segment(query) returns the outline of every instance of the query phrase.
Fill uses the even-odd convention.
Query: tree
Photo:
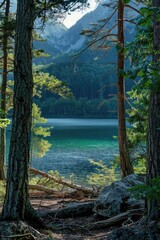
[[[2,219],[9,219],[13,220],[24,219],[27,210],[28,198],[28,169],[29,159],[31,127],[32,107],[33,84],[32,69],[32,52],[31,54],[32,46],[32,32],[34,20],[34,0],[18,0],[17,3],[17,19],[16,26],[15,49],[14,72],[14,107],[12,123],[12,131],[10,147],[8,168],[7,183],[7,188],[3,210],[2,215]]]
[[[8,28],[9,18],[10,0],[6,0],[5,11],[4,24],[2,32],[3,32],[3,38],[2,42],[3,50],[2,48],[3,53],[3,57],[2,55],[3,61],[3,73],[2,77],[1,94],[1,119],[5,119],[6,117],[6,92],[7,84],[8,66],[8,45],[9,33]],[[6,147],[6,128],[1,128],[0,131],[0,180],[4,180],[5,178],[5,171],[4,166],[6,155],[5,157]]]
[[[124,62],[125,58],[124,51],[124,5],[123,0],[119,0],[118,3],[118,46],[117,44],[118,52],[118,61],[117,65],[118,83],[117,82],[118,90],[118,141],[119,145],[120,163],[122,177],[124,177],[128,175],[133,173],[133,167],[130,160],[129,150],[128,148],[126,130],[126,122],[125,101],[125,96],[124,67]]]
[[[113,11],[111,15],[107,18],[100,21],[101,24],[98,29],[87,29],[81,32],[89,37],[92,37],[91,41],[88,44],[87,48],[94,45],[99,47],[101,49],[107,50],[111,48],[113,43],[117,42],[117,80],[118,78],[117,85],[117,90],[118,112],[118,138],[119,146],[120,164],[122,176],[123,177],[133,173],[133,168],[132,164],[130,160],[129,151],[127,142],[126,125],[126,120],[125,97],[125,89],[124,66],[125,57],[124,50],[124,10],[125,6],[129,7],[131,6],[125,4],[123,0],[119,0],[115,3],[109,3],[103,4],[108,7],[112,7]],[[118,24],[112,24],[108,27],[109,29],[105,28],[110,22],[114,20],[113,18],[117,12]],[[115,29],[117,30],[117,34],[115,34]]]
[[[32,62],[32,31],[34,22],[35,12],[35,0],[18,0],[17,3],[16,31],[15,40],[15,48],[14,71],[14,97],[13,102],[14,106],[12,122],[12,130],[10,147],[8,168],[7,175],[7,186],[5,199],[2,214],[2,219],[7,220],[21,220],[28,219],[32,220],[32,218],[37,217],[36,213],[32,207],[29,200],[28,191],[28,171],[30,151],[31,126],[32,114],[32,107],[33,85]],[[63,4],[66,8],[66,2],[70,3],[73,1],[48,1],[54,4],[54,7],[58,6],[59,3]],[[80,0],[75,2],[81,2]]]
[[[148,128],[147,151],[148,162],[147,165],[147,180],[149,185],[151,185],[152,179],[155,178],[160,177],[160,87],[159,89],[160,83],[160,77],[159,73],[160,65],[160,22],[159,18],[160,0],[153,0],[152,2],[153,16],[153,51],[152,78],[152,82],[149,100],[149,107]],[[154,198],[148,200],[147,208],[148,212],[148,216],[151,217],[157,217],[159,213],[157,210],[158,210],[159,202]]]

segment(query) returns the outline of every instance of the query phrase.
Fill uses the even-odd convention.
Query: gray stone
[[[145,183],[144,182],[144,178],[139,176],[140,175],[132,174],[122,179],[124,180],[114,182],[109,186],[105,186],[102,190],[97,200],[94,205],[94,212],[100,216],[107,218],[109,218],[115,216],[132,208],[140,208],[144,206],[144,202],[141,200],[136,200],[131,194],[128,190],[130,188],[136,185]]]
[[[149,240],[159,240],[160,238],[160,230],[158,226],[158,222],[155,221],[146,223],[145,224],[140,221],[131,226],[127,226],[121,227],[112,231],[107,235],[107,239],[117,240],[138,240],[142,239]]]

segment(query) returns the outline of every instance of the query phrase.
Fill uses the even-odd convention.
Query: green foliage
[[[126,49],[128,49],[128,54],[126,50],[126,58],[128,55],[131,61],[131,68],[128,72],[128,77],[134,80],[138,80],[139,82],[139,92],[143,89],[156,89],[156,91],[160,91],[159,70],[159,62],[155,65],[153,61],[152,60],[152,56],[159,54],[159,52],[157,51],[153,51],[153,27],[152,20],[153,12],[156,11],[157,15],[157,17],[160,17],[160,14],[158,10],[151,7],[152,6],[151,1],[147,1],[145,7],[140,8],[140,17],[136,20],[138,20],[137,25],[137,30],[134,42],[131,43],[127,45]]]
[[[130,3],[131,0],[124,0],[122,1],[125,5],[126,4]]]
[[[132,127],[127,129],[127,133],[129,144],[129,146],[130,150],[134,149],[138,146],[141,148],[143,148],[145,142],[146,142],[147,122],[148,103],[149,99],[149,91],[145,89],[139,89],[139,83],[137,83],[137,84],[131,91],[127,93],[129,98],[128,98],[131,103],[131,107],[127,110],[128,116],[128,122],[132,124]]]
[[[135,186],[129,190],[136,198],[141,199],[148,198],[146,199],[152,200],[150,199],[155,199],[159,201],[160,201],[160,177],[152,179],[149,185],[143,184],[144,185],[139,185]]]
[[[136,156],[136,160],[133,161],[134,173],[137,174],[144,174],[145,176],[146,172],[146,158],[141,155],[142,154],[137,154]]]
[[[10,120],[8,119],[0,119],[0,128],[6,128],[8,124],[9,125],[10,124]]]
[[[49,117],[58,116],[70,116],[85,117],[90,117],[104,116],[111,117],[116,117],[117,108],[117,104],[116,99],[111,98],[111,93],[113,96],[116,91],[116,87],[115,83],[116,79],[115,72],[116,74],[115,65],[113,64],[109,64],[105,62],[104,54],[98,55],[100,54],[96,52],[92,53],[88,52],[84,56],[80,56],[78,60],[73,61],[71,57],[67,55],[55,59],[55,63],[47,66],[43,69],[45,72],[49,72],[50,74],[55,76],[62,81],[67,83],[73,94],[76,99],[72,99],[62,100],[57,98],[57,95],[53,100],[53,94],[46,92],[42,92],[42,96],[41,100],[37,102],[42,108],[42,113],[47,117],[47,107],[48,111]],[[114,112],[111,113],[112,109]],[[98,107],[101,105],[103,107]]]
[[[150,90],[153,86],[153,76],[155,73],[152,64],[153,45],[152,47],[153,37],[152,14],[153,12],[151,8],[151,1],[147,1],[145,7],[140,8],[140,14],[137,19],[136,35],[134,41],[131,43],[127,44],[125,51],[126,55],[130,60],[130,68],[125,76],[135,81],[135,85],[131,91],[127,93],[129,108],[127,111],[128,117],[128,122],[131,123],[132,127],[127,129],[128,143],[129,148],[131,156],[133,160],[135,172],[140,173],[145,172],[146,166],[146,158],[147,120],[148,114],[149,96]]]
[[[96,117],[96,118],[109,116],[107,117],[111,118],[116,118],[117,116],[117,102],[115,98],[112,98],[107,100],[103,99],[99,99],[89,100],[85,98],[75,99],[76,98],[67,99],[63,99],[61,98],[57,99],[54,97],[47,97],[49,98],[45,98],[42,102],[42,99],[38,100],[36,98],[36,102],[41,108],[42,114],[46,117],[86,117],[84,118],[91,117]]]
[[[34,103],[33,102],[32,109],[32,148],[31,152],[32,158],[39,158],[44,156],[46,152],[50,149],[51,145],[48,140],[44,139],[45,138],[49,136],[50,136],[50,128],[46,127],[43,127],[39,125],[45,123],[46,123],[47,120],[45,118],[41,117],[41,112],[39,107]]]
[[[55,77],[53,75],[49,75],[49,73],[45,73],[41,71],[42,66],[38,66],[34,67],[33,78],[34,76],[34,96],[41,97],[42,90],[45,90],[43,89],[50,91],[50,92],[60,96],[63,97],[67,98],[69,97],[73,97],[73,96],[69,88],[68,88],[66,83],[59,80]]]
[[[92,185],[96,185],[98,187],[103,187],[103,186],[111,184],[112,182],[116,180],[116,175],[115,168],[110,167],[112,166],[107,167],[103,162],[101,159],[99,162],[93,161],[95,160],[90,160],[90,163],[94,165],[95,167],[96,165],[96,169],[97,173],[93,173],[92,175],[88,176],[87,177],[87,182]]]
[[[134,88],[133,87],[132,91],[128,92],[129,101],[131,102],[131,107],[127,110],[128,116],[127,120],[132,126],[129,128],[127,128],[127,133],[128,145],[131,157],[133,162],[134,168],[135,173],[145,173],[146,169],[146,150],[147,130],[147,120],[148,110],[149,94],[149,90],[147,89],[141,89],[139,88],[140,82],[138,82]]]
[[[5,187],[5,182],[1,181],[0,182],[0,205],[3,203],[5,195],[6,185]]]

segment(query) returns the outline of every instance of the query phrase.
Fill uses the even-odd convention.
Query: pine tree
[[[151,180],[154,178],[160,177],[160,87],[159,89],[160,83],[160,77],[159,73],[160,65],[160,25],[159,16],[160,4],[160,0],[153,0],[152,2],[153,16],[153,61],[152,65],[153,69],[152,74],[152,83],[149,100],[149,107],[148,128],[147,151],[148,162],[147,165],[147,180],[149,185],[152,185]],[[159,206],[159,202],[154,198],[150,199],[148,199],[148,203],[147,208],[148,212],[148,216],[154,218],[159,216],[159,212],[158,210]]]
[[[7,85],[8,67],[8,44],[9,36],[10,31],[8,30],[9,24],[10,3],[10,0],[6,0],[5,5],[5,14],[3,19],[2,34],[2,51],[3,55],[2,57],[3,61],[3,65],[2,69],[3,73],[2,75],[1,94],[1,118],[3,121],[6,117],[6,93]],[[5,169],[6,151],[6,128],[0,128],[0,180],[5,180]]]
[[[35,0],[18,0],[17,3],[16,31],[15,38],[15,48],[14,71],[14,94],[13,103],[14,107],[13,111],[11,139],[9,155],[8,167],[7,176],[7,186],[5,199],[2,214],[2,219],[7,220],[27,220],[31,221],[36,218],[38,223],[42,224],[42,222],[38,217],[37,213],[32,207],[29,200],[28,189],[28,171],[30,156],[31,131],[32,113],[33,80],[32,67],[32,33],[34,22],[35,16],[37,13],[35,7]],[[53,6],[58,8],[59,2],[65,9],[67,2],[70,6],[71,1],[49,1],[47,2],[53,4]],[[53,8],[49,4],[48,7]],[[81,2],[80,0],[75,2]],[[46,4],[45,9],[46,11]]]

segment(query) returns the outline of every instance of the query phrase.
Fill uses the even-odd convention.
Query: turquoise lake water
[[[58,170],[63,176],[67,177],[71,174],[76,175],[77,181],[80,182],[85,182],[86,176],[94,172],[95,172],[95,167],[89,162],[90,158],[96,161],[103,160],[106,164],[113,160],[114,156],[118,153],[118,145],[117,140],[112,137],[117,135],[118,130],[117,125],[118,125],[117,120],[109,119],[48,119],[48,122],[44,125],[53,127],[51,135],[48,139],[52,145],[51,149],[49,150],[43,158],[37,159],[33,159],[32,163],[33,167],[37,168],[44,171],[54,170]],[[9,132],[8,135],[9,138]]]

